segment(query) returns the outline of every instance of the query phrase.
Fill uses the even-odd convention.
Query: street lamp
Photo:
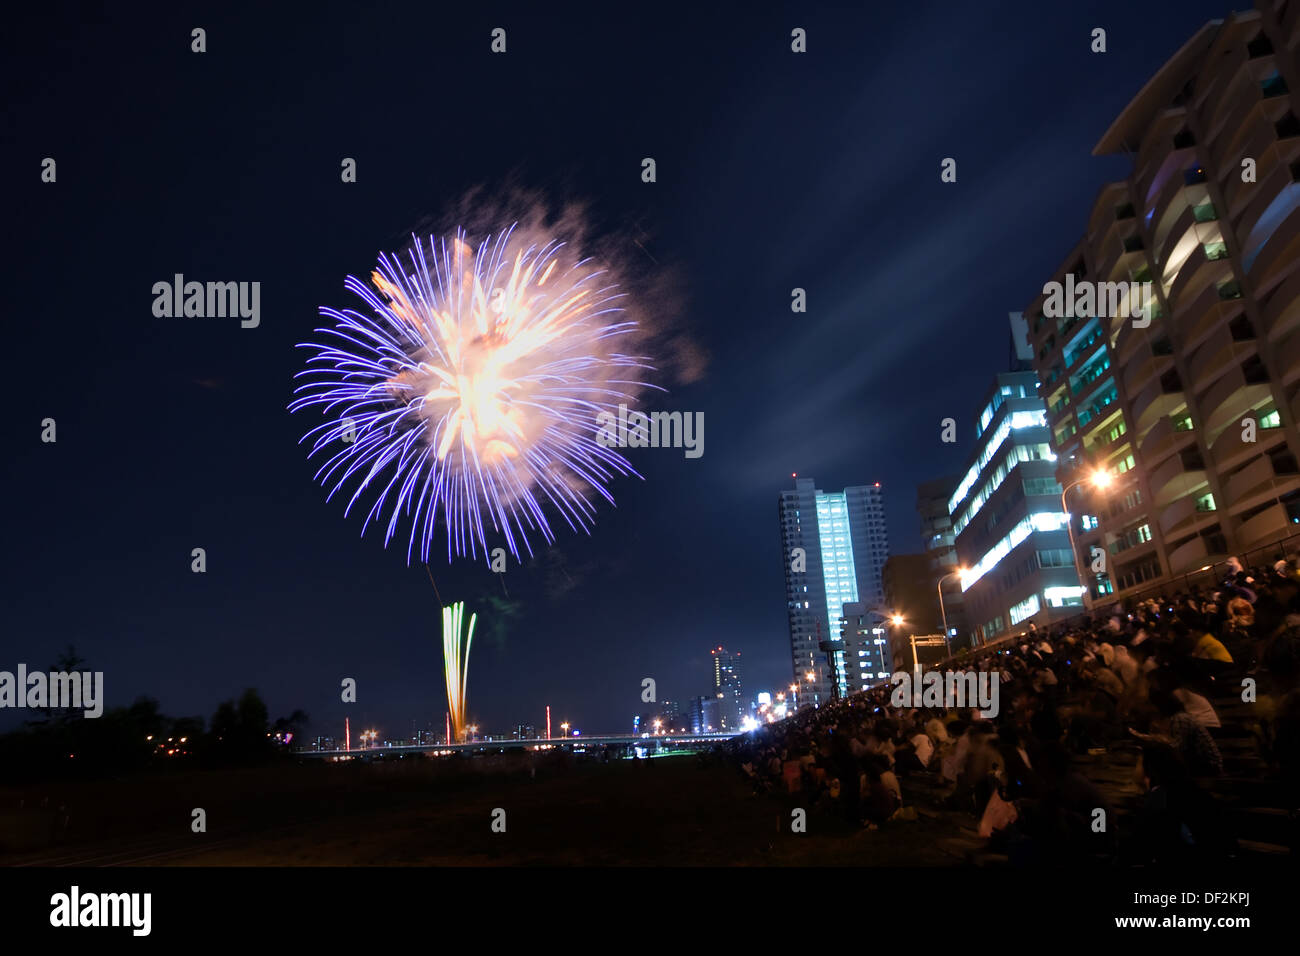
[[[1061,494],[1061,501],[1062,513],[1066,516],[1067,529],[1071,552],[1077,575],[1079,571],[1078,556],[1076,552],[1076,546],[1073,538],[1072,523],[1066,501],[1066,497],[1069,491],[1075,487],[1089,481],[1097,490],[1103,490],[1110,486],[1115,476],[1105,469],[1099,469],[1082,478],[1078,479],[1064,487]],[[1086,604],[1090,607],[1091,591],[1091,586],[1085,586],[1084,594]],[[1079,579],[1084,581],[1086,576],[1079,574]]]
[[[941,611],[946,649],[948,656],[951,657],[950,634],[946,618],[946,611],[943,598],[942,589],[942,584],[944,580],[955,575],[961,578],[968,573],[966,568],[959,568],[954,571],[944,575],[939,579],[936,586],[938,594]]]
[[[915,635],[910,635],[914,669],[914,674],[919,675],[919,665],[916,652],[915,639]],[[890,618],[891,624],[896,628],[901,628],[905,623],[904,617],[900,614],[895,613]]]

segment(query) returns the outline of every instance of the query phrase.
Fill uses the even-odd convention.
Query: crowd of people
[[[840,815],[851,827],[888,828],[917,816],[908,796],[910,779],[938,810],[968,812],[991,851],[1018,863],[1089,860],[1143,863],[1215,859],[1238,852],[1229,816],[1215,803],[1215,783],[1227,773],[1219,739],[1224,729],[1215,702],[1233,704],[1252,734],[1251,754],[1290,815],[1292,844],[1300,798],[1300,575],[1289,561],[1247,570],[1234,558],[1218,586],[1110,606],[1042,630],[1033,625],[1011,639],[961,653],[937,670],[998,674],[1000,706],[986,718],[970,707],[894,707],[892,683],[800,711],[732,741],[733,759],[756,791],[785,794],[792,802]],[[1098,782],[1114,767],[1129,767],[1140,796],[1128,801],[1122,826]]]

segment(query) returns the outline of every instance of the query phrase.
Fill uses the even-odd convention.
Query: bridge
[[[418,744],[322,751],[299,750],[295,753],[301,757],[326,759],[349,758],[368,759],[419,754],[439,755],[453,752],[466,753],[490,753],[511,750],[545,750],[554,749],[583,750],[600,749],[606,746],[653,749],[657,751],[708,747],[734,738],[737,734],[721,733],[637,735],[632,734],[598,735],[555,738],[493,740],[481,740],[452,744]]]

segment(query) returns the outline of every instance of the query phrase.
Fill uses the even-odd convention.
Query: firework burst
[[[554,542],[548,511],[559,515],[571,529],[589,532],[595,515],[594,496],[614,502],[607,486],[614,476],[636,474],[623,456],[598,442],[598,415],[634,398],[647,360],[620,351],[637,336],[638,324],[628,316],[625,295],[608,267],[581,256],[567,244],[518,223],[471,246],[464,229],[449,237],[415,240],[403,255],[381,255],[370,286],[350,276],[344,285],[364,302],[371,314],[321,307],[321,314],[335,323],[325,344],[314,344],[290,411],[317,407],[327,420],[306,434],[313,456],[327,456],[315,477],[334,494],[353,485],[347,514],[368,491],[374,496],[361,532],[373,521],[386,524],[385,547],[405,518],[410,527],[406,556],[427,562],[437,526],[445,528],[448,557],[487,554],[489,528],[516,558],[532,553],[529,534]]]

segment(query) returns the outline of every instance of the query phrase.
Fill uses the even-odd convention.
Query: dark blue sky
[[[1077,240],[1099,186],[1127,172],[1124,160],[1089,155],[1116,113],[1205,20],[1228,13],[1220,2],[792,5],[788,13],[694,4],[630,8],[527,4],[448,14],[441,4],[317,4],[308,12],[40,7],[0,39],[6,97],[0,132],[6,220],[5,603],[0,669],[47,666],[69,641],[105,676],[110,707],[151,693],[168,713],[210,715],[218,701],[257,686],[275,714],[305,708],[319,733],[340,730],[345,712],[394,736],[443,717],[438,604],[424,571],[324,500],[285,407],[320,305],[352,306],[341,284],[478,185],[524,184],[556,200],[585,200],[600,232],[637,240],[673,278],[672,317],[709,358],[705,376],[657,401],[657,406],[705,413],[705,456],[693,461],[672,450],[630,452],[645,481],[619,481],[590,538],[565,534],[536,566],[509,572],[510,612],[490,608],[502,585],[480,565],[433,566],[440,594],[484,611],[487,628],[471,655],[470,712],[485,727],[543,721],[544,708],[586,730],[622,730],[640,708],[640,679],[654,676],[661,696],[680,700],[705,691],[712,645],[741,650],[748,690],[790,680],[776,496],[794,470],[828,488],[882,481],[894,552],[917,551],[916,483],[960,468],[970,445],[941,445],[937,422],[950,414],[966,426],[986,386],[1007,361],[1007,312],[1022,307]],[[233,319],[155,319],[151,286],[179,272],[198,280],[261,281],[261,327],[246,331]],[[359,680],[359,703],[346,711],[337,691],[344,676]],[[1109,53],[1089,53],[1089,32],[1107,27]],[[808,314],[790,313],[790,289],[808,289]],[[358,183],[339,183],[342,157],[358,159]],[[494,26],[509,31],[505,56],[487,50]],[[191,27],[207,29],[208,53],[189,52]],[[807,29],[809,53],[791,54],[789,31]],[[191,548],[207,549],[208,574],[190,573]],[[958,183],[940,183],[939,162],[957,158]],[[57,159],[57,184],[39,182],[43,157]],[[58,444],[39,442],[44,417],[57,419]],[[640,181],[642,157],[657,159],[658,183]]]

